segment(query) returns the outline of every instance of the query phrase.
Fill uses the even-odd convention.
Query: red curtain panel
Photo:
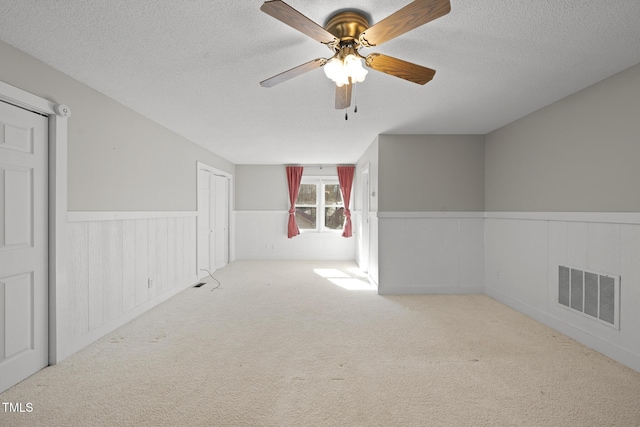
[[[349,207],[355,167],[351,165],[352,166],[338,166],[337,170],[340,188],[344,204],[344,210],[345,222],[342,237],[352,237],[352,230],[351,213]]]
[[[295,213],[295,203],[298,197],[303,170],[303,166],[287,166],[286,169],[289,193],[290,204],[288,224],[288,238],[291,238],[300,234],[300,232],[296,222]]]

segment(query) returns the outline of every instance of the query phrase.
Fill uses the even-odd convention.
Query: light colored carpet
[[[59,364],[43,370],[0,395],[1,402],[32,402],[33,412],[16,414],[0,413],[1,426],[502,426],[640,426],[640,374],[603,356],[485,296],[377,296],[374,291],[344,289],[333,282],[349,286],[359,282],[354,264],[347,262],[297,262],[238,261],[214,273],[223,286],[213,291],[213,281],[202,287],[188,289]]]

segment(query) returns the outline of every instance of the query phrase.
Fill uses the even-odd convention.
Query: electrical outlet
[[[153,278],[148,278],[148,288],[151,288],[153,285]]]

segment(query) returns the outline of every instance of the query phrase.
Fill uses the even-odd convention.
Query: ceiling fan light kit
[[[435,70],[375,52],[363,57],[359,52],[359,48],[377,46],[398,36],[447,14],[450,10],[449,0],[416,0],[372,26],[362,14],[354,11],[346,11],[340,12],[331,17],[324,28],[314,22],[281,0],[271,0],[264,3],[261,8],[262,11],[325,45],[335,53],[330,59],[318,58],[265,80],[260,83],[263,87],[270,87],[320,67],[324,67],[325,75],[336,83],[335,108],[342,109],[349,107],[351,103],[351,92],[353,84],[364,80],[368,72],[363,66],[363,62],[370,68],[411,82],[423,85],[434,77]]]
[[[353,47],[345,47],[340,49],[340,52],[328,61],[324,66],[324,70],[327,77],[336,83],[338,87],[352,83],[363,82],[368,72],[363,66],[363,62],[361,58],[357,57]]]

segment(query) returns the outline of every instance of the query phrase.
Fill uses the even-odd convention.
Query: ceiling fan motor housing
[[[340,40],[340,45],[354,44],[358,44],[359,35],[367,29],[368,29],[370,25],[367,19],[360,13],[351,11],[339,12],[331,18],[330,18],[325,27],[328,32],[332,34]]]

